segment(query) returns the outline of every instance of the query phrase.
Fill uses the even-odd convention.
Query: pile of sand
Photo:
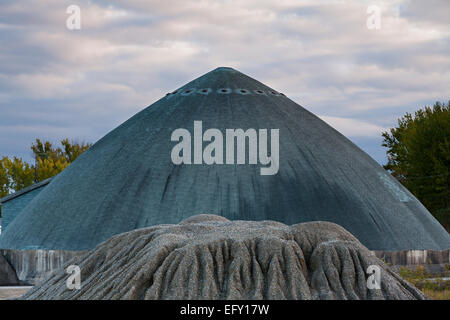
[[[81,289],[68,290],[65,282],[69,276],[64,269],[60,269],[42,283],[25,294],[23,299],[425,299],[423,294],[396,274],[348,232],[338,225],[327,222],[311,222],[288,226],[274,221],[230,221],[222,217],[211,215],[197,215],[174,225],[161,225],[132,231],[114,236],[83,256],[72,261],[81,268]],[[380,289],[367,289],[367,268],[371,265],[378,265],[381,270]]]

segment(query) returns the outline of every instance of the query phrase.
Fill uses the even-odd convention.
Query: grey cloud
[[[165,94],[215,67],[224,65],[234,67],[281,91],[316,114],[337,118],[347,118],[370,124],[370,136],[350,137],[379,161],[384,152],[373,128],[394,126],[397,117],[438,100],[447,100],[450,80],[450,37],[447,23],[442,13],[446,1],[435,1],[442,8],[428,7],[421,1],[375,1],[383,7],[382,30],[376,31],[366,29],[366,9],[369,2],[351,1],[295,1],[291,0],[215,1],[149,1],[139,0],[117,1],[46,1],[46,6],[37,0],[4,1],[0,5],[0,137],[0,154],[27,149],[34,138],[47,133],[48,137],[83,137],[93,142],[123,121]],[[65,26],[65,8],[71,4],[80,5],[82,15],[82,31],[68,31]]]

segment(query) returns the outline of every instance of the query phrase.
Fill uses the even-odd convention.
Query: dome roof
[[[274,220],[288,224],[310,221],[331,221],[342,226],[358,238],[364,245],[373,250],[433,249],[450,249],[450,236],[419,201],[377,163],[345,137],[314,115],[282,94],[231,68],[218,68],[196,79],[144,109],[102,138],[60,174],[34,199],[8,227],[0,237],[0,248],[82,250],[91,249],[113,235],[138,228],[160,224],[171,224],[201,213],[217,214],[232,220]],[[232,148],[239,159],[239,146],[227,149],[227,129],[253,130],[259,143],[252,141],[252,134],[245,142],[246,158],[230,163]],[[213,153],[206,150],[207,145],[223,139]],[[192,143],[181,152],[174,151],[181,141]],[[201,135],[212,128],[212,138]],[[209,164],[212,156],[219,163]],[[266,147],[271,159],[263,152]],[[178,165],[181,157],[186,161]]]

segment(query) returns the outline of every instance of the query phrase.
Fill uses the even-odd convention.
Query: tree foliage
[[[0,159],[0,198],[4,197],[4,196],[8,195],[10,188],[10,183],[8,175],[6,170],[5,158],[1,158],[3,159]]]
[[[417,111],[413,115],[408,113],[398,120],[398,126],[382,133],[384,147],[388,148],[387,152],[388,162],[384,167],[420,200],[439,221],[448,229],[450,224],[450,100],[447,104],[437,102],[431,107],[426,107]]]
[[[0,198],[29,186],[33,184],[54,176],[65,169],[65,168],[92,145],[89,143],[83,143],[71,142],[67,139],[61,140],[61,147],[54,147],[50,141],[42,141],[37,138],[31,147],[33,153],[34,163],[28,163],[20,158],[14,157],[11,159],[5,156],[0,159]]]
[[[5,172],[0,174],[6,177],[5,183],[2,189],[6,190],[5,191],[6,195],[11,191],[17,191],[22,189],[34,183],[34,170],[33,166],[25,162],[21,159],[14,156],[12,160],[7,157],[3,157],[1,161]]]

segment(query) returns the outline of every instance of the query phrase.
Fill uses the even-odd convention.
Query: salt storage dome
[[[0,237],[0,249],[42,249],[87,250],[116,234],[139,228],[161,224],[174,224],[191,216],[203,213],[217,214],[232,220],[274,220],[289,224],[311,221],[331,221],[344,227],[370,249],[377,250],[430,249],[441,250],[450,248],[450,236],[419,201],[377,163],[345,137],[314,115],[282,94],[231,68],[217,68],[164,97],[137,114],[102,138],[53,180],[21,213],[8,227]],[[239,149],[234,147],[236,162],[227,164],[232,148],[226,150],[226,129],[253,129],[261,143],[266,132],[267,145],[257,143],[257,152],[251,147],[251,138],[245,140],[245,156],[238,165]],[[221,147],[210,153],[219,162],[222,151],[223,164],[208,164],[202,153],[214,141],[220,140],[219,133],[223,134]],[[203,133],[213,127],[208,141],[198,133],[199,126]],[[177,147],[181,141],[192,144],[180,151]],[[263,164],[270,153],[273,162]],[[258,154],[265,147],[268,153]],[[278,133],[278,141],[271,140]]]

